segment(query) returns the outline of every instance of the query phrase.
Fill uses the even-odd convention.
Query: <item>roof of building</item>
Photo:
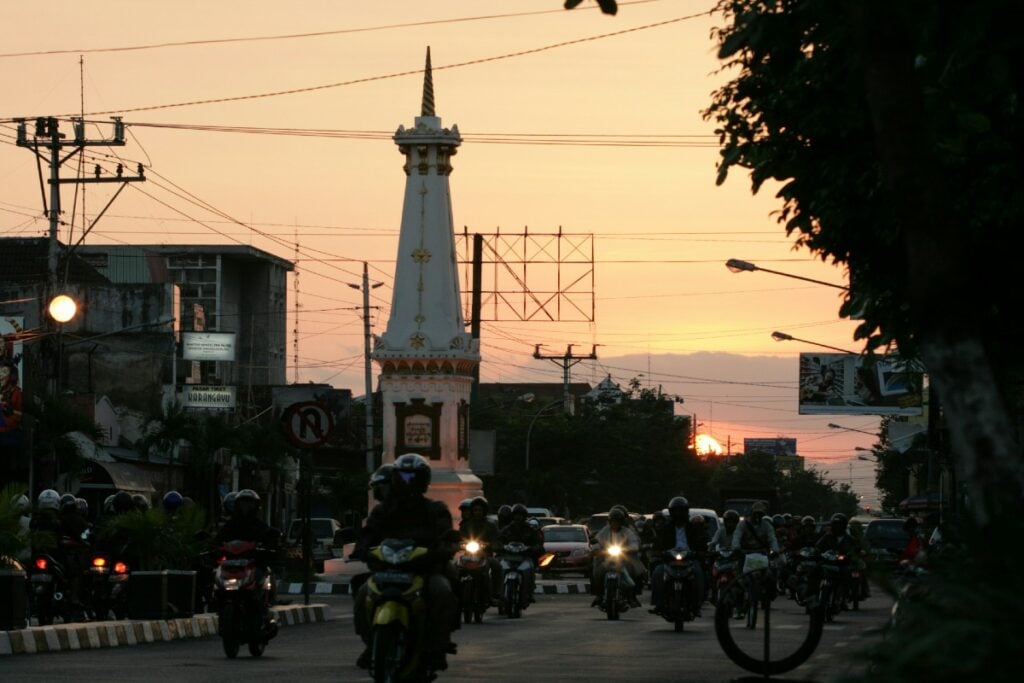
[[[130,249],[161,254],[165,256],[179,254],[201,254],[218,255],[240,261],[262,261],[272,263],[288,271],[295,270],[293,262],[252,246],[246,245],[227,245],[177,244],[139,244],[130,245]],[[109,245],[92,245],[80,248],[84,251],[106,251],[114,253],[118,247]]]
[[[49,239],[44,237],[32,237],[30,238],[0,238],[0,279],[9,282],[46,282],[48,278],[48,265]],[[66,269],[66,281],[76,283],[106,283],[110,281],[73,252],[68,260],[66,245],[58,243],[59,254],[58,261],[58,281],[64,281]]]

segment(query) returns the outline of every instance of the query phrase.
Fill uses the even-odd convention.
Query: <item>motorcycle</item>
[[[608,620],[617,620],[621,613],[629,610],[629,599],[630,593],[635,587],[627,569],[627,554],[622,547],[616,544],[612,544],[600,551],[603,556],[601,569],[604,573],[604,590],[597,607],[606,613]]]
[[[711,602],[717,606],[723,595],[736,578],[739,559],[737,552],[731,549],[721,548],[716,553],[712,566],[712,579]],[[742,603],[744,592],[737,586],[731,601],[737,614],[745,614],[745,608]]]
[[[109,552],[93,552],[87,569],[88,579],[87,588],[89,611],[92,620],[105,621],[112,612],[115,619],[124,619],[127,615],[127,600],[129,573],[129,567],[125,562],[115,559]]]
[[[745,591],[746,625],[747,629],[755,629],[759,611],[766,610],[777,595],[777,577],[768,554],[761,552],[748,552],[744,559],[741,576],[738,582],[743,586]]]
[[[232,540],[213,552],[216,566],[214,573],[214,599],[218,612],[218,632],[221,637],[224,653],[229,658],[235,658],[242,644],[247,644],[251,656],[258,657],[262,655],[269,640],[276,636],[278,628],[270,608],[270,599],[272,588],[272,575],[263,569],[273,559],[274,553],[250,541]]]
[[[69,589],[67,571],[63,564],[56,559],[54,554],[42,552],[35,552],[28,567],[28,577],[30,596],[30,609],[40,626],[52,625],[58,616],[65,622],[70,622]]]
[[[462,552],[457,561],[462,612],[465,623],[481,623],[483,614],[490,605],[490,597],[491,587],[488,560],[485,546],[474,540],[470,540],[462,544]]]
[[[503,574],[502,613],[511,618],[519,618],[522,612],[529,605],[529,576],[533,569],[533,562],[528,552],[529,546],[520,542],[510,542],[503,546],[499,561]]]
[[[674,625],[674,631],[683,632],[685,622],[694,620],[697,615],[690,599],[691,587],[695,579],[695,571],[703,571],[696,552],[681,548],[674,548],[664,552],[663,556],[666,569],[665,580],[665,585],[667,604],[667,611],[662,612],[661,616]]]
[[[432,680],[435,674],[426,661],[424,655],[424,638],[426,629],[427,605],[425,597],[426,579],[431,561],[428,549],[417,545],[410,539],[389,539],[368,550],[366,561],[369,571],[367,601],[365,605],[357,605],[355,609],[367,609],[370,628],[370,654],[369,671],[375,683],[396,683],[400,681]]]
[[[846,555],[834,550],[828,550],[820,554],[819,566],[821,574],[817,602],[817,608],[823,610],[825,622],[832,622],[837,614],[842,610],[842,603],[846,588],[849,582],[850,564],[850,558]]]
[[[816,549],[812,546],[805,546],[797,551],[794,561],[794,566],[787,579],[786,587],[793,600],[800,606],[807,607],[811,597],[812,578],[817,570],[818,563],[816,557]]]

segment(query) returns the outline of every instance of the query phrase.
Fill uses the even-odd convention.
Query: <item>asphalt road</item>
[[[669,623],[643,609],[627,611],[619,621],[608,621],[603,613],[591,607],[589,595],[540,595],[521,620],[506,619],[489,610],[482,624],[465,625],[452,636],[459,646],[459,655],[449,657],[450,667],[436,680],[454,683],[545,681],[718,683],[751,676],[727,659],[717,643],[710,606],[702,619],[687,624],[684,633],[675,633]],[[229,681],[364,681],[370,678],[353,664],[362,647],[352,628],[350,596],[318,596],[312,601],[328,603],[333,617],[330,622],[282,628],[261,659],[250,658],[244,649],[235,661],[225,659],[218,638],[150,644],[101,650],[4,657],[0,662],[0,677],[5,681]],[[872,597],[859,612],[844,612],[826,630],[814,657],[781,679],[826,682],[863,664],[859,652],[885,620],[891,603],[886,597]],[[773,651],[802,638],[798,609],[786,614],[784,599],[773,621]],[[288,596],[294,604],[301,604],[303,596]],[[755,653],[760,640],[753,639]]]

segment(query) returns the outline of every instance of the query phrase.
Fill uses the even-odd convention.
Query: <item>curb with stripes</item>
[[[201,638],[217,635],[217,614],[205,613],[188,618],[161,620],[128,620],[104,622],[62,624],[9,631],[0,631],[0,655],[32,654],[65,651],[97,649],[176,640]],[[324,622],[331,618],[326,604],[312,604],[311,605],[279,606],[272,608],[277,614],[280,627],[306,623]]]
[[[573,582],[544,583],[538,582],[534,592],[538,594],[589,594],[590,584],[586,582],[571,583]],[[350,594],[350,583],[318,582],[310,582],[308,586],[310,595],[345,595]],[[277,582],[277,595],[304,595],[302,582]]]

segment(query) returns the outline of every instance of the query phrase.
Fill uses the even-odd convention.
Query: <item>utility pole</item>
[[[381,282],[370,284],[368,276],[368,263],[363,261],[363,272],[361,285],[349,284],[353,289],[362,289],[363,299],[364,349],[365,418],[366,426],[366,471],[372,473],[375,469],[374,418],[371,354],[371,335],[369,294],[371,289],[383,286]]]
[[[547,355],[541,354],[540,349],[543,344],[536,344],[533,356],[536,359],[543,359],[550,360],[563,368],[563,379],[564,387],[563,394],[564,410],[567,415],[572,415],[574,412],[574,405],[572,396],[570,392],[570,368],[583,360],[597,360],[596,345],[593,346],[590,354],[586,356],[574,356],[572,351],[574,344],[567,345],[566,353],[559,355]]]
[[[90,146],[125,146],[125,127],[120,117],[113,117],[114,129],[113,139],[88,140],[85,136],[85,121],[81,118],[72,118],[75,139],[69,141],[59,129],[59,120],[55,117],[38,117],[35,121],[34,135],[29,138],[25,119],[17,119],[17,146],[31,149],[37,158],[37,163],[45,161],[49,166],[49,206],[43,184],[42,166],[38,165],[44,212],[49,219],[48,282],[51,297],[56,293],[58,284],[58,233],[61,208],[60,184],[122,183],[122,185],[89,227],[83,226],[82,241],[127,183],[145,181],[142,164],[138,164],[136,176],[125,176],[123,163],[117,163],[115,175],[103,176],[99,165],[95,165],[93,177],[60,178],[60,168],[64,163]],[[60,156],[65,148],[73,148],[66,155]],[[48,151],[48,158],[41,153],[41,149]]]

